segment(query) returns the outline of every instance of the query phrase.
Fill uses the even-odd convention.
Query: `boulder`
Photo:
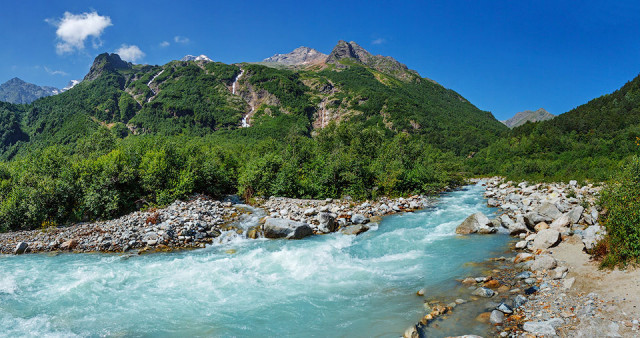
[[[276,218],[267,218],[263,226],[265,237],[274,239],[278,238],[295,239],[300,239],[312,235],[314,230],[306,223],[294,221],[286,219]]]
[[[504,214],[500,217],[500,220],[503,227],[509,230],[509,234],[512,235],[517,235],[521,233],[523,233],[527,231],[527,229],[526,225],[522,222],[518,220],[515,221],[511,219],[508,215]]]
[[[466,218],[456,229],[456,234],[470,234],[475,233],[481,231],[486,231],[486,228],[490,228],[491,223],[489,219],[483,213],[480,212],[473,214]]]
[[[24,254],[28,247],[28,244],[25,242],[21,242],[17,244],[15,250],[14,249],[14,254],[18,255],[20,254]]]
[[[561,237],[559,232],[554,229],[545,229],[537,233],[535,238],[533,241],[533,247],[536,249],[547,249],[554,246],[561,241]]]
[[[531,212],[525,215],[525,221],[527,222],[527,226],[532,227],[541,222],[547,222],[549,223],[558,218],[563,214],[558,210],[555,204],[548,202],[543,202],[540,206],[536,208]]]
[[[488,199],[487,204],[490,207],[497,207],[501,204],[500,203],[497,199],[493,198],[489,198],[491,199]]]
[[[547,222],[550,222],[560,217],[562,214],[559,210],[555,204],[548,202],[544,202],[536,209],[537,213],[541,215],[547,219]]]
[[[74,239],[71,239],[61,244],[60,247],[61,250],[72,250],[78,245],[78,241]]]
[[[550,228],[555,229],[560,231],[564,231],[566,227],[570,226],[571,223],[572,225],[571,219],[569,215],[569,213],[565,214],[564,214],[555,220],[551,223]]]
[[[342,229],[341,232],[346,235],[358,235],[365,232],[369,230],[369,226],[361,224],[353,224],[355,225],[348,226]]]
[[[568,214],[569,219],[572,225],[573,224],[578,223],[581,217],[584,210],[585,209],[581,206],[577,206],[571,210]]]
[[[592,225],[583,231],[582,236],[582,240],[586,250],[588,251],[592,250],[595,246],[605,235],[605,231],[604,227],[596,225]]]
[[[540,232],[541,231],[549,228],[549,225],[545,222],[539,222],[534,228],[536,232]]]
[[[560,326],[564,324],[563,320],[559,318],[555,318],[545,321],[533,321],[525,322],[523,326],[524,331],[538,335],[555,336],[556,334],[555,329]]]
[[[557,267],[557,262],[552,256],[548,255],[539,255],[541,256],[537,256],[531,265],[530,270],[535,271],[547,270],[549,271]]]
[[[369,219],[364,216],[365,215],[359,214],[353,214],[351,217],[351,222],[354,224],[365,224],[369,222]]]
[[[324,212],[320,212],[316,217],[319,222],[318,230],[324,233],[328,233],[336,231],[337,227],[337,225],[335,221],[335,216],[334,216],[330,213]]]

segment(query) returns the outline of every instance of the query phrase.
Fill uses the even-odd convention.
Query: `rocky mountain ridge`
[[[17,104],[28,104],[42,97],[58,94],[63,91],[55,87],[43,86],[39,86],[35,84],[28,83],[16,77],[15,77],[0,85],[0,101],[2,101]]]
[[[517,113],[516,115],[509,119],[501,122],[511,129],[515,128],[528,122],[536,122],[548,120],[553,119],[556,115],[551,114],[543,108],[541,108],[535,111],[527,110]]]
[[[268,63],[277,63],[290,66],[309,65],[322,63],[326,61],[328,55],[322,53],[315,49],[307,47],[302,46],[293,50],[292,52],[284,54],[276,54],[270,57],[263,60],[263,62]]]
[[[203,54],[202,54],[198,56],[191,55],[187,55],[180,59],[180,61],[201,61],[212,62],[214,61],[207,56]]]

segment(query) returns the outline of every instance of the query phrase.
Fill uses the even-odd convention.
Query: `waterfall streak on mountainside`
[[[155,97],[156,94],[157,96],[157,92],[151,87],[151,83],[159,76],[164,72],[164,69],[159,72],[159,73],[152,77],[152,78],[147,84],[147,85],[152,92],[153,94],[153,96],[149,98],[147,102],[150,102],[153,97]]]
[[[238,82],[243,75],[244,74],[244,70],[241,70],[240,74],[237,75],[232,85],[232,94],[236,95],[236,87]]]

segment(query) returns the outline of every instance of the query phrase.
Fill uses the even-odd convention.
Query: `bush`
[[[608,244],[607,252],[604,256],[603,266],[625,265],[630,262],[640,262],[640,158],[634,156],[624,168],[610,182],[607,188],[603,193],[601,199],[601,205],[607,210],[602,221],[608,232],[606,240]]]

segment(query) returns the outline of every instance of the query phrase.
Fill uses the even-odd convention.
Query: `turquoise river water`
[[[452,300],[458,286],[454,279],[474,274],[479,269],[465,262],[479,262],[503,252],[509,236],[455,236],[455,227],[469,215],[478,211],[490,215],[496,210],[487,208],[482,186],[468,186],[461,190],[442,195],[434,208],[386,217],[378,227],[356,237],[337,233],[297,241],[232,239],[199,250],[134,256],[106,254],[81,254],[0,256],[0,336],[68,337],[73,336],[159,337],[178,336],[350,336],[399,337],[406,328],[415,323],[424,315],[423,298],[416,296],[416,290],[426,287],[430,295]],[[479,327],[454,325],[433,335],[448,334],[458,331],[483,330]]]

